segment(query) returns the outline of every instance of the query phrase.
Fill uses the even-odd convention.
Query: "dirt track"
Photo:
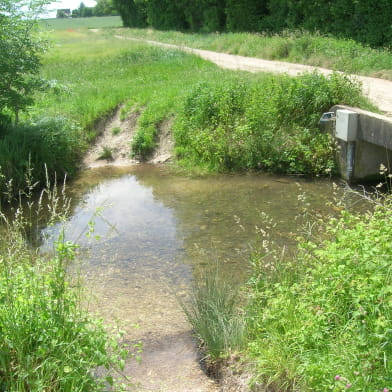
[[[206,50],[195,49],[183,46],[162,43],[157,41],[143,40],[144,42],[173,49],[180,49],[198,55],[203,58],[212,62],[223,68],[241,70],[253,72],[260,72],[283,73],[293,76],[296,76],[305,72],[311,72],[315,70],[326,75],[334,71],[324,68],[277,61],[273,61],[235,55],[214,52]],[[392,81],[382,79],[353,75],[356,78],[362,82],[364,94],[386,115],[392,116]],[[142,40],[126,37],[119,35],[114,36],[119,39],[125,39],[141,41]]]

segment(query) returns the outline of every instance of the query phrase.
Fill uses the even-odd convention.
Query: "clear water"
[[[195,348],[190,346],[189,340],[190,328],[183,315],[177,299],[186,296],[193,281],[212,266],[218,265],[219,271],[225,279],[234,285],[245,282],[250,272],[249,256],[250,246],[261,240],[256,228],[266,228],[264,213],[277,225],[271,232],[271,236],[283,245],[291,245],[290,233],[298,230],[298,216],[303,205],[298,199],[299,194],[306,192],[311,212],[325,211],[327,202],[332,199],[332,185],[328,180],[311,181],[277,177],[259,174],[231,175],[221,175],[199,178],[176,176],[163,167],[148,165],[139,165],[129,168],[108,167],[86,171],[67,188],[73,200],[72,213],[66,225],[66,237],[81,244],[80,253],[84,260],[81,273],[91,291],[90,309],[97,312],[107,320],[118,322],[130,339],[142,339],[145,343],[147,359],[144,366],[159,368],[155,361],[167,366],[170,361],[176,361],[184,365],[188,359],[195,362]],[[60,230],[59,226],[46,229],[46,233],[56,236]],[[129,372],[135,375],[140,371],[130,364]],[[89,227],[94,229],[89,238],[85,237]],[[163,350],[163,341],[173,343]],[[172,385],[161,390],[177,390]],[[178,391],[187,390],[185,386],[178,386]],[[44,247],[50,246],[49,240]],[[170,367],[178,366],[173,362]]]

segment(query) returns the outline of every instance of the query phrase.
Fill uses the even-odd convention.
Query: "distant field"
[[[68,29],[89,28],[99,28],[122,27],[122,21],[120,16],[109,16],[105,17],[97,17],[79,18],[43,19],[40,22],[41,26],[50,30],[64,30]]]

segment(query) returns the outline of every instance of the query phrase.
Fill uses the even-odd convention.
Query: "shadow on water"
[[[258,174],[213,176],[202,178],[190,178],[173,175],[163,167],[144,165],[129,168],[103,168],[86,171],[67,188],[73,200],[72,213],[66,226],[66,238],[80,242],[82,255],[88,255],[82,267],[82,275],[93,292],[90,308],[99,312],[107,321],[118,321],[129,339],[142,340],[145,347],[141,366],[130,362],[125,370],[141,385],[135,389],[157,391],[206,391],[215,388],[202,375],[197,365],[197,353],[186,321],[177,300],[187,295],[191,282],[212,264],[218,263],[222,275],[234,285],[244,283],[249,273],[249,244],[257,239],[256,226],[263,227],[264,212],[277,224],[274,230],[277,240],[286,244],[291,242],[289,233],[298,230],[296,218],[302,206],[298,194],[305,191],[312,211],[325,211],[327,202],[333,197],[330,181],[310,181],[294,180]],[[57,235],[60,226],[54,226],[45,230],[52,238]],[[50,239],[41,248],[50,249]]]

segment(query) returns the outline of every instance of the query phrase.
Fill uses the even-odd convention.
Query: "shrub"
[[[180,113],[175,129],[176,150],[180,159],[207,166],[213,170],[263,169],[267,171],[301,174],[326,174],[334,170],[334,154],[329,136],[320,133],[317,127],[320,115],[336,103],[343,103],[358,106],[364,103],[359,84],[345,76],[334,74],[328,77],[313,73],[296,78],[278,77],[264,79],[260,82],[233,82],[222,85],[203,83],[196,86],[189,94]]]
[[[4,135],[0,140],[0,164],[1,170],[6,179],[13,179],[13,187],[15,191],[24,190],[27,185],[25,175],[26,171],[31,168],[34,168],[33,175],[33,182],[40,181],[42,188],[45,184],[47,173],[51,179],[55,177],[62,178],[66,175],[70,177],[76,173],[77,165],[84,147],[83,142],[80,137],[80,129],[74,124],[64,118],[59,117],[57,118],[42,118],[34,122],[22,124],[16,127],[7,126]],[[5,189],[3,184],[1,190],[3,194]]]
[[[392,373],[392,352],[390,341],[392,313],[390,303],[391,296],[392,222],[392,201],[389,196],[385,202],[375,206],[374,211],[361,215],[354,215],[346,211],[337,219],[332,219],[327,226],[327,238],[320,242],[301,240],[299,253],[294,260],[282,260],[268,269],[260,256],[255,270],[252,293],[254,300],[250,313],[252,336],[249,345],[250,354],[257,362],[258,380],[283,390],[342,391],[348,389],[355,391],[375,391],[390,390]]]

